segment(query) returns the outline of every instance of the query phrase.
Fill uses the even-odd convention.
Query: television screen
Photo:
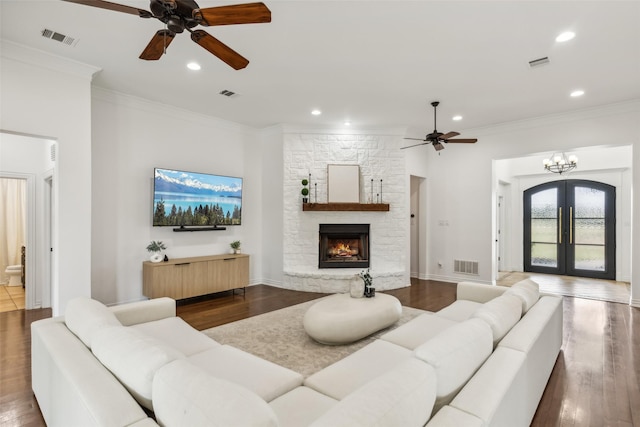
[[[155,168],[154,179],[153,226],[196,226],[241,225],[242,201],[242,178],[157,168]]]

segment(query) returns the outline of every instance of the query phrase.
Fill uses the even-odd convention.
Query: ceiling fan
[[[165,24],[165,29],[158,30],[139,57],[145,60],[159,60],[177,33],[181,33],[186,30],[191,33],[191,39],[196,43],[236,70],[244,68],[248,65],[249,61],[232,49],[202,29],[192,29],[197,26],[212,26],[271,22],[271,12],[262,2],[204,8],[202,10],[194,0],[150,0],[150,12],[145,10],[130,6],[99,0],[62,0],[68,2],[131,14],[144,18],[156,18]]]
[[[436,120],[437,106],[439,105],[439,101],[435,101],[430,104],[434,107],[434,131],[431,133],[426,135],[424,139],[412,138],[403,138],[406,139],[423,141],[422,143],[400,148],[404,149],[422,145],[432,144],[437,152],[444,149],[444,145],[441,143],[473,143],[477,142],[477,139],[449,139],[451,138],[460,135],[458,132],[449,132],[445,134],[437,131]]]

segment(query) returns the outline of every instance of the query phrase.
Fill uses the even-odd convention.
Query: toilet
[[[5,272],[9,277],[9,281],[8,286],[22,286],[21,278],[22,274],[22,265],[11,265],[6,268]]]

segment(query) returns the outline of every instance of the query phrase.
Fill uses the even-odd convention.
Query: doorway
[[[546,183],[527,189],[524,193],[524,271],[531,272],[614,280],[616,275],[615,244],[615,225],[616,221],[615,204],[616,191],[615,187],[600,182],[584,180],[564,180]]]

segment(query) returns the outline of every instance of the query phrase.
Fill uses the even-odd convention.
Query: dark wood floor
[[[564,297],[564,337],[562,349],[533,421],[532,426],[640,426],[640,309],[621,304],[575,298]],[[50,310],[19,311],[0,313],[0,426],[45,426],[30,388],[30,323],[35,320],[51,316]],[[247,288],[246,295],[225,293],[206,299],[192,300],[178,305],[178,314],[194,327],[201,330],[321,297],[323,294],[295,292],[262,285]],[[399,298],[403,305],[437,312],[455,300],[455,284],[430,281],[418,281],[411,287],[387,292]]]

